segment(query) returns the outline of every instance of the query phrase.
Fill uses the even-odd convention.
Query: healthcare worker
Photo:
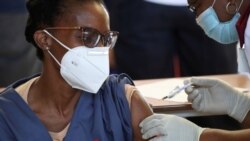
[[[147,118],[140,123],[141,130],[144,139],[151,139],[148,141],[230,141],[250,141],[250,95],[239,91],[223,81],[215,79],[201,78],[192,78],[183,83],[191,83],[194,85],[189,87],[185,90],[188,95],[188,101],[192,102],[192,107],[199,112],[207,112],[217,114],[226,114],[240,122],[245,129],[236,131],[229,131],[217,129],[206,128],[202,128],[187,120],[173,115],[168,115],[156,114]],[[250,1],[248,0],[188,0],[190,7],[197,15],[197,22],[208,36],[219,42],[227,44],[239,40],[242,47],[247,58],[246,59],[249,63],[250,55],[250,20],[249,16],[250,10]],[[237,34],[236,25],[237,24],[238,33]]]

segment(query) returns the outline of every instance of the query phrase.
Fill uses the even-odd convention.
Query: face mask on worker
[[[196,20],[199,26],[203,29],[206,34],[206,35],[220,43],[224,44],[228,44],[233,43],[238,41],[238,34],[236,28],[236,24],[240,17],[240,13],[238,12],[242,4],[243,0],[241,2],[239,6],[230,2],[226,5],[226,9],[229,13],[229,7],[232,5],[236,6],[235,7],[234,15],[232,19],[226,22],[220,22],[220,21],[213,7],[216,1],[217,0],[214,0],[214,1],[211,7],[210,7],[206,10],[200,14]]]
[[[63,47],[68,50],[63,57],[60,63],[50,51],[48,50],[49,53],[52,57],[60,66],[60,73],[61,75],[68,84],[74,88],[86,91],[91,93],[96,94],[102,85],[103,83],[107,78],[109,74],[109,47],[98,47],[90,48],[85,46],[81,46],[75,47],[72,50],[57,39],[46,30],[44,30],[44,32],[54,39],[57,42]]]

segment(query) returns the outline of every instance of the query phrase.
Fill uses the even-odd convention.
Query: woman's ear
[[[49,46],[53,45],[52,44],[51,38],[49,38],[47,34],[43,31],[41,30],[39,30],[35,32],[34,35],[34,39],[39,48],[43,50],[47,50]]]

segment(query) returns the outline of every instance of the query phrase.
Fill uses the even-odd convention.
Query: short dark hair
[[[81,2],[85,3],[90,2],[96,2],[102,4],[104,4],[102,0],[28,0],[26,3],[26,5],[29,15],[26,26],[25,31],[25,36],[27,41],[31,43],[35,46],[37,50],[37,54],[38,58],[42,60],[43,58],[43,53],[36,43],[33,37],[34,34],[37,30],[42,29],[49,26],[53,26],[56,20],[61,16],[63,16],[64,12],[67,11],[68,5],[70,5],[66,3],[75,2]]]

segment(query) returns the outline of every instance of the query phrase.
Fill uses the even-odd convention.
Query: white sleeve
[[[250,73],[250,70],[247,57],[245,51],[245,49],[242,49],[239,44],[237,47],[237,57],[238,67],[238,71],[239,73],[243,73],[247,72]]]
[[[250,66],[250,16],[249,16],[247,24],[245,31],[245,36],[244,34],[245,42],[245,52],[247,59],[249,68]]]

